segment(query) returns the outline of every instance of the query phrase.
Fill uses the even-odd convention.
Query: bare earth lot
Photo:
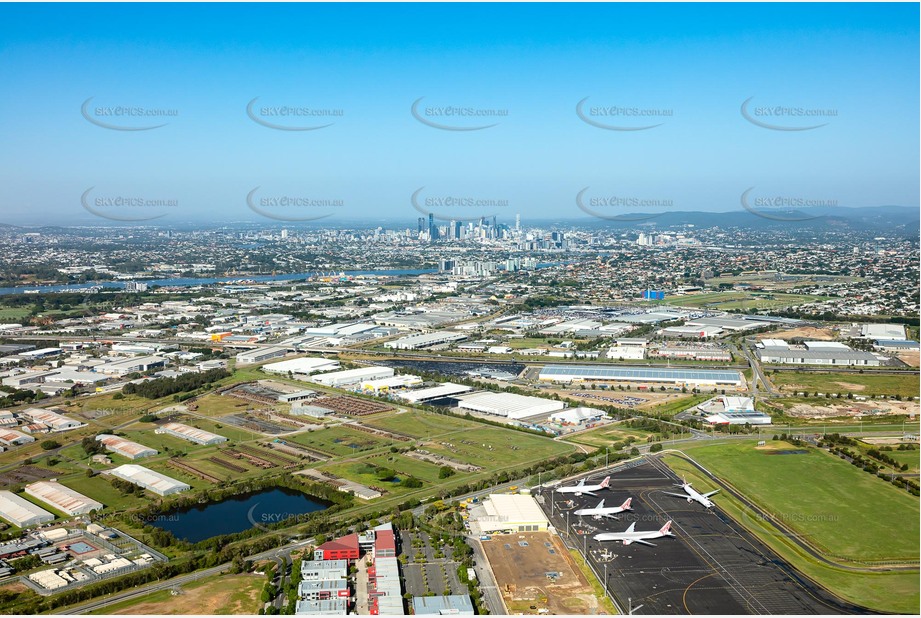
[[[539,609],[548,609],[550,615],[573,614],[587,615],[598,613],[599,603],[591,587],[572,560],[558,536],[547,533],[526,533],[493,536],[491,540],[482,542],[486,554],[510,614],[537,614]],[[552,579],[546,574],[556,572],[559,576]]]

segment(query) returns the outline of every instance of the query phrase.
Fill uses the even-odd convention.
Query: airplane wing
[[[634,539],[634,542],[643,544],[654,547],[657,545],[641,539]]]
[[[583,490],[580,492],[585,495],[589,495],[592,496],[597,497],[597,494],[591,491]]]
[[[604,499],[602,499],[596,508],[598,509],[602,509],[604,506]]]
[[[705,497],[709,497],[719,492],[720,490],[718,489],[711,492],[702,495]]]
[[[665,491],[661,492],[667,495],[681,498],[686,499],[689,497],[688,494],[682,494],[671,492],[663,492]]]
[[[631,523],[627,530],[624,532],[629,533],[635,532],[634,531],[636,523],[636,522],[632,522],[634,523]]]
[[[602,513],[601,516],[606,518],[613,519],[618,519],[615,515],[608,513]]]

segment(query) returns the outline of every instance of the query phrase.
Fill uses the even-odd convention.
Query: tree
[[[456,474],[456,471],[452,467],[448,466],[442,466],[439,471],[439,479],[445,479],[450,477]]]
[[[61,445],[58,441],[54,440],[44,440],[40,445],[43,450],[51,450],[56,449],[61,447]]]

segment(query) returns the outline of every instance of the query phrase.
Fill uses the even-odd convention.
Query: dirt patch
[[[867,386],[863,385],[838,381],[833,383],[849,391],[859,392],[865,390]]]
[[[888,400],[873,401],[823,405],[797,404],[786,410],[786,414],[793,417],[804,418],[823,418],[872,415],[908,414],[917,415],[919,411],[919,402],[904,402]]]
[[[917,351],[911,351],[907,352],[897,352],[896,357],[907,365],[913,367],[917,367],[921,366],[921,352]]]
[[[540,610],[548,610],[550,615],[578,614],[582,615],[597,614],[600,606],[598,598],[594,594],[591,586],[574,563],[558,536],[547,533],[527,533],[523,534],[494,535],[490,541],[483,542],[483,546],[505,602],[511,613],[538,614]]]
[[[785,339],[802,338],[812,340],[834,340],[837,336],[837,332],[832,329],[827,329],[812,327],[800,327],[797,328],[763,334],[758,336],[758,339]]]

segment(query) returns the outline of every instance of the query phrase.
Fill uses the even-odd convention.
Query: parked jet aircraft
[[[613,518],[613,515],[623,512],[627,510],[632,510],[631,506],[632,498],[627,498],[622,505],[613,507],[605,507],[603,499],[595,508],[585,508],[574,511],[574,514],[578,516],[591,516],[595,519],[600,519],[603,517]]]
[[[714,503],[708,498],[720,491],[719,489],[703,494],[692,488],[691,484],[685,481],[680,485],[676,485],[683,489],[685,493],[683,494],[668,492],[662,492],[668,495],[686,499],[688,503],[695,501],[701,504],[708,509],[713,507]]]
[[[586,485],[584,478],[580,480],[578,484],[571,486],[559,487],[555,490],[559,493],[573,493],[578,496],[585,494],[593,496],[597,496],[594,492],[608,488],[610,479],[608,475],[600,484],[594,485]]]
[[[639,543],[655,547],[655,544],[648,542],[648,539],[655,539],[667,536],[674,537],[674,534],[670,530],[673,521],[670,520],[661,528],[657,531],[635,532],[635,522],[630,525],[626,531],[618,533],[604,533],[596,534],[593,538],[598,541],[620,541],[625,545],[629,545],[633,543]]]

